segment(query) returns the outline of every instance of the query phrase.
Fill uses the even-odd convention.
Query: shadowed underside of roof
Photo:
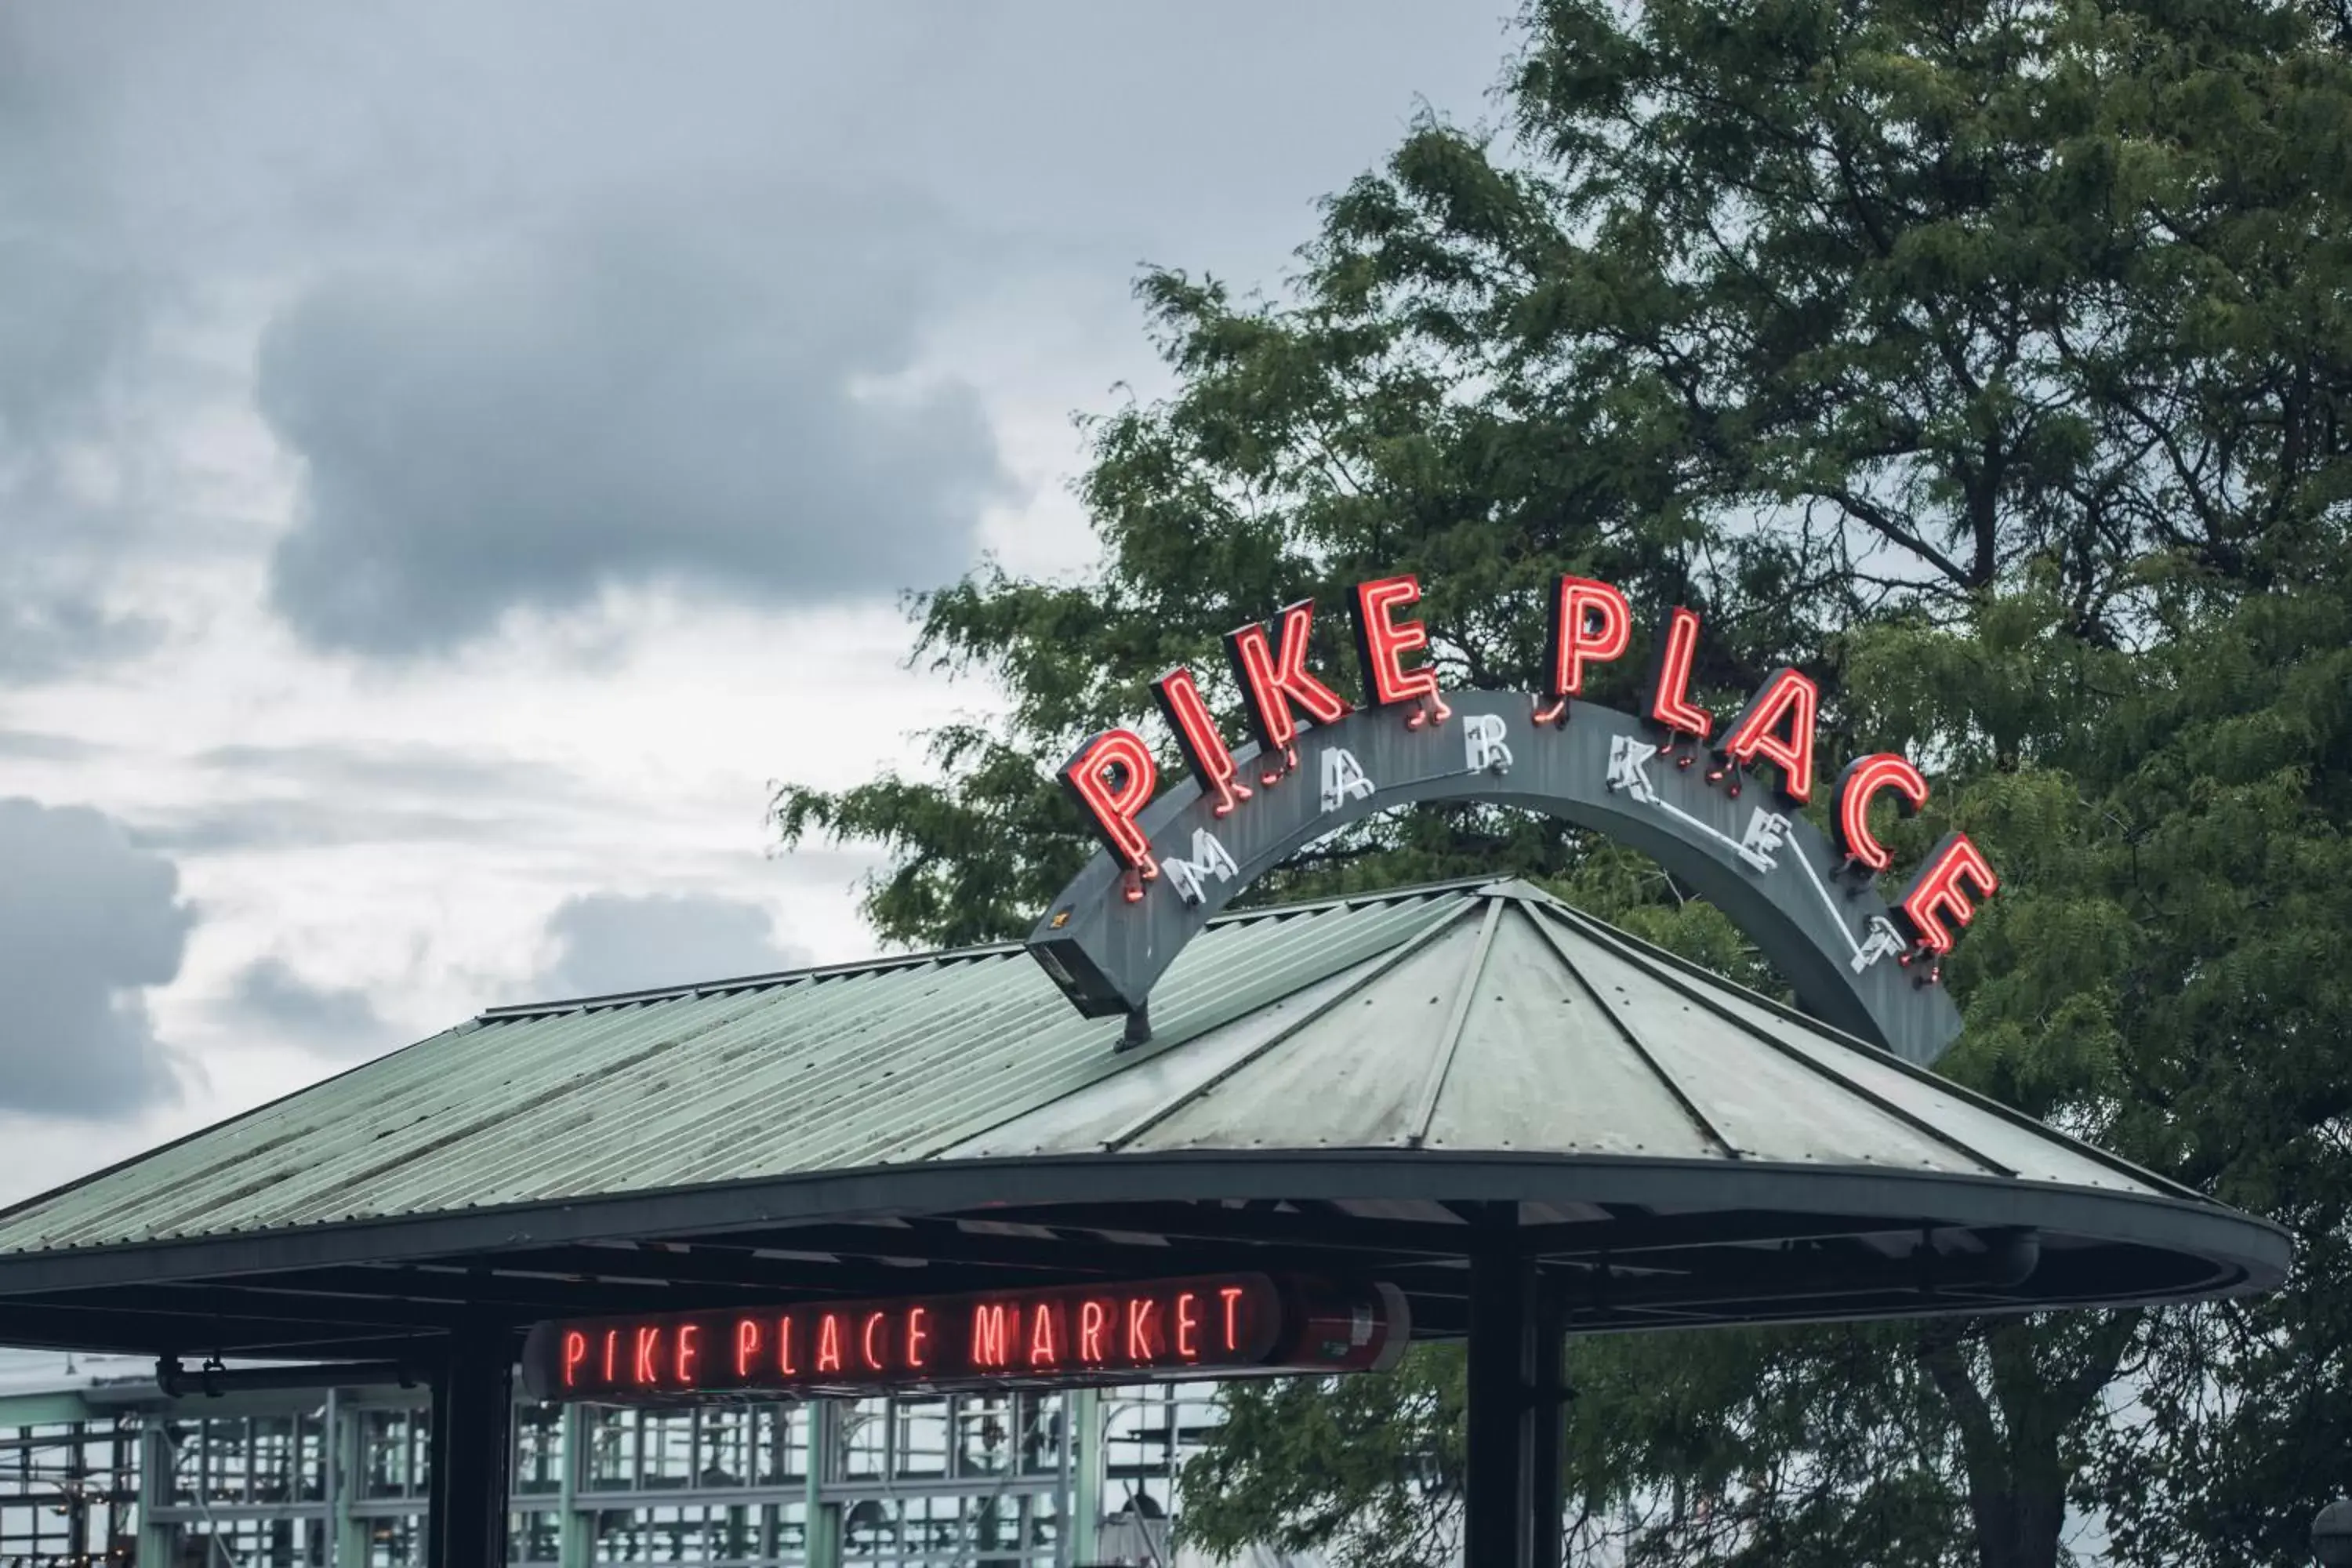
[[[835,1293],[1283,1263],[1304,1247],[1326,1265],[1404,1279],[1424,1330],[1447,1332],[1475,1225],[1494,1222],[1594,1289],[1592,1327],[2172,1298],[2266,1284],[2286,1265],[2276,1233],[1579,915],[1529,886],[1447,886],[1230,916],[1189,945],[1153,994],[1150,1041],[1121,1050],[1121,1021],[1081,1019],[1022,949],[1003,946],[542,1007],[504,1009],[0,1215],[0,1339],[138,1348],[194,1332],[149,1317],[207,1314],[220,1347],[368,1354],[467,1310],[530,1317],[596,1308],[704,1305],[779,1289]],[[293,1329],[226,1333],[219,1324],[264,1307]]]

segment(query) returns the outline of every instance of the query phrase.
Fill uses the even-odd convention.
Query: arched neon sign
[[[1893,858],[1869,829],[1870,805],[1887,795],[1906,814],[1926,803],[1929,785],[1912,763],[1890,752],[1856,759],[1837,777],[1826,837],[1798,814],[1814,790],[1818,688],[1797,669],[1777,669],[1727,723],[1695,703],[1688,690],[1702,625],[1696,613],[1675,605],[1656,626],[1638,717],[1583,701],[1589,670],[1624,657],[1632,644],[1630,606],[1612,585],[1567,575],[1551,596],[1543,694],[1441,693],[1426,663],[1427,627],[1408,616],[1421,585],[1405,574],[1363,583],[1349,597],[1365,688],[1360,707],[1307,668],[1314,605],[1303,601],[1225,637],[1255,745],[1231,746],[1188,668],[1171,669],[1152,688],[1192,777],[1158,793],[1156,763],[1143,736],[1121,727],[1088,738],[1059,772],[1106,848],[1059,896],[1029,941],[1034,954],[1084,1013],[1136,1012],[1181,947],[1244,887],[1311,842],[1376,812],[1419,802],[1482,800],[1572,820],[1642,848],[1727,911],[1822,1020],[1921,1062],[1932,1060],[1958,1031],[1958,1013],[1938,984],[1942,961],[1999,879],[1965,833],[1947,835],[1891,906],[1874,886]]]

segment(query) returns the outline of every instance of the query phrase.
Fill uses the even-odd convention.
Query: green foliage
[[[1290,1553],[1336,1546],[1344,1560],[1365,1568],[1412,1568],[1444,1560],[1457,1535],[1465,1474],[1463,1431],[1466,1384],[1461,1346],[1417,1346],[1391,1373],[1378,1377],[1281,1380],[1230,1384],[1223,1398],[1224,1437],[1186,1467],[1181,1527],[1187,1540],[1228,1556],[1259,1542]]]
[[[2352,1090],[2339,948],[2352,926],[2352,679],[2345,417],[2352,346],[2352,22],[2334,8],[2268,0],[1955,4],[1885,0],[1537,0],[1496,132],[1418,123],[1386,163],[1332,198],[1285,300],[1240,302],[1217,281],[1156,270],[1139,288],[1177,390],[1092,421],[1082,494],[1103,554],[1076,581],[1033,583],[991,568],[918,601],[917,658],[996,683],[1005,719],[936,736],[936,777],[778,795],[779,828],[884,845],[866,913],[888,939],[955,942],[1018,933],[1088,849],[1046,774],[1089,731],[1144,716],[1150,677],[1190,663],[1225,712],[1234,694],[1211,656],[1224,629],[1377,574],[1418,572],[1448,686],[1531,689],[1549,579],[1573,570],[1706,616],[1699,686],[1719,711],[1783,661],[1822,681],[1824,760],[1901,749],[1938,779],[1928,811],[1886,832],[1906,860],[1955,824],[1983,844],[2005,880],[1948,971],[1969,1027],[1943,1070],[2292,1229],[2301,1249],[2294,1286],[2273,1300],[2187,1311],[1580,1344],[1570,1477],[1589,1542],[1613,1534],[1644,1563],[2053,1566],[2070,1505],[2100,1516],[2122,1563],[2284,1563],[2352,1444]],[[1424,1352],[1390,1379],[1235,1388],[1225,1434],[1192,1473],[1186,1527],[1212,1547],[1264,1538],[1386,1568],[1433,1561],[1459,1493],[1458,1361]],[[1389,816],[1309,850],[1256,897],[1477,873],[1517,873],[1751,984],[1775,984],[1729,924],[1639,858],[1546,821],[1459,808]],[[1342,674],[1353,661],[1336,622],[1318,626],[1318,668]],[[1594,695],[1624,703],[1642,647]]]

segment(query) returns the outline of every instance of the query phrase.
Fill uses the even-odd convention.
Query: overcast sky
[[[851,905],[859,854],[761,855],[766,780],[841,784],[915,758],[910,734],[989,696],[908,674],[898,593],[950,578],[987,548],[1023,570],[1069,570],[1087,557],[1069,415],[1163,386],[1128,289],[1145,261],[1277,289],[1321,196],[1382,158],[1421,104],[1476,122],[1510,44],[1503,0],[1005,4],[181,5],[0,7],[0,1199],[22,1195],[506,1002],[727,975],[873,951]]]

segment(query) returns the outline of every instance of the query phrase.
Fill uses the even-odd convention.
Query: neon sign
[[[848,1394],[892,1390],[1127,1381],[1259,1373],[1330,1373],[1386,1369],[1402,1354],[1411,1329],[1403,1296],[1387,1284],[1351,1289],[1321,1281],[1240,1273],[1139,1282],[853,1301],[816,1301],[767,1308],[558,1321],[537,1324],[527,1338],[521,1363],[525,1386],[539,1400],[646,1403],[743,1396]]]
[[[1190,777],[1163,791],[1151,745],[1134,729],[1112,728],[1087,738],[1059,773],[1106,853],[1062,893],[1031,938],[1030,950],[1083,1012],[1135,1014],[1176,952],[1243,887],[1310,842],[1374,812],[1429,801],[1485,801],[1566,816],[1647,850],[1741,924],[1818,1017],[1920,1061],[1931,1060],[1959,1027],[1939,984],[1943,960],[2000,879],[1966,833],[1948,834],[1892,900],[1874,888],[1894,859],[1871,829],[1872,806],[1885,798],[1907,816],[1927,802],[1929,784],[1911,762],[1892,752],[1855,759],[1831,784],[1826,835],[1802,816],[1815,797],[1820,689],[1801,669],[1775,669],[1735,716],[1710,713],[1690,692],[1704,626],[1696,611],[1672,605],[1654,627],[1637,711],[1624,714],[1584,700],[1591,672],[1633,652],[1633,609],[1618,588],[1589,578],[1560,576],[1550,592],[1541,691],[1528,697],[1484,690],[1441,692],[1416,577],[1401,574],[1359,584],[1347,602],[1361,688],[1345,692],[1311,667],[1315,604],[1303,600],[1224,637],[1250,744],[1228,739],[1191,668],[1171,668],[1151,686]]]

